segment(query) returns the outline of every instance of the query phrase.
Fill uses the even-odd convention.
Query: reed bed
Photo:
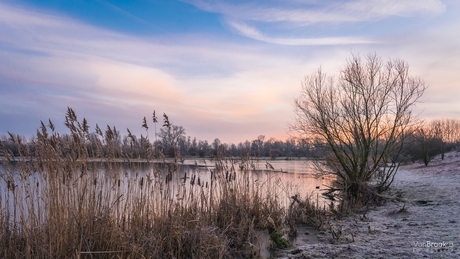
[[[198,174],[179,175],[178,169],[181,160],[178,153],[174,161],[167,161],[160,153],[142,162],[136,161],[128,152],[116,157],[120,153],[113,141],[114,134],[110,127],[103,133],[97,126],[95,134],[90,134],[86,120],[79,122],[70,108],[66,117],[66,124],[70,131],[69,135],[59,135],[51,122],[47,125],[42,124],[33,140],[35,149],[30,151],[18,135],[10,134],[10,139],[19,147],[20,157],[15,157],[6,149],[0,165],[0,258],[235,258],[257,258],[260,254],[260,245],[256,234],[257,230],[275,229],[281,232],[287,223],[292,224],[302,211],[311,213],[313,205],[304,208],[306,203],[294,202],[287,208],[280,192],[286,191],[276,180],[269,177],[263,182],[254,180],[250,171],[254,166],[250,159],[215,158],[213,169],[206,169],[209,177],[201,179]],[[89,137],[97,138],[97,145],[89,145]],[[107,157],[101,156],[103,147],[111,151]],[[144,166],[150,170],[141,170]],[[145,148],[151,150],[151,145]],[[311,217],[318,215],[307,214]]]

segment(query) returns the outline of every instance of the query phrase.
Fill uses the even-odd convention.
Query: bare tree
[[[441,127],[439,123],[433,122],[432,123],[419,127],[411,134],[412,140],[409,147],[411,155],[413,160],[422,160],[426,167],[436,156],[440,154],[444,157],[444,143],[441,136]]]
[[[359,55],[353,55],[341,70],[339,76],[329,77],[320,69],[304,79],[300,97],[295,100],[296,118],[290,129],[306,138],[318,139],[329,148],[331,154],[324,164],[323,172],[335,175],[337,179],[336,183],[338,187],[330,190],[338,190],[348,198],[357,198],[362,195],[364,191],[380,192],[386,190],[392,182],[400,162],[400,154],[404,141],[405,133],[416,121],[411,109],[421,96],[426,88],[425,83],[419,78],[409,76],[409,67],[406,62],[399,60],[390,60],[385,63],[375,54],[368,54],[363,61]]]
[[[454,148],[459,141],[459,137],[460,121],[457,119],[435,119],[430,122],[429,126],[432,128],[436,128],[439,133],[438,137],[442,140],[441,153],[441,159],[444,159],[445,153]]]
[[[166,127],[160,128],[160,133],[158,133],[158,137],[159,137],[163,146],[165,152],[172,156],[173,156],[175,151],[180,149],[179,148],[179,143],[181,140],[185,140],[185,129],[181,126],[174,125],[170,123],[168,127]]]

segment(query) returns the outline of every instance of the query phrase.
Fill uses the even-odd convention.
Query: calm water
[[[114,163],[111,167],[98,163],[90,163],[87,177],[83,177],[92,184],[91,191],[95,194],[100,193],[104,194],[103,199],[107,199],[122,206],[124,201],[132,199],[137,195],[145,197],[147,188],[152,188],[146,193],[150,197],[158,194],[180,199],[182,194],[194,192],[209,192],[208,188],[211,183],[211,175],[216,172],[215,163],[209,160],[186,160],[177,167],[173,164],[150,164],[141,162],[133,163],[129,166],[125,163]],[[254,161],[251,170],[245,172],[235,168],[233,176],[231,168],[224,169],[218,177],[232,179],[238,178],[236,174],[245,174],[244,178],[248,186],[258,186],[262,191],[276,191],[276,195],[285,206],[289,204],[291,195],[298,194],[302,197],[310,196],[322,205],[327,202],[321,194],[332,179],[322,177],[316,178],[311,162],[302,160],[268,160],[273,169],[267,169],[267,160]],[[12,210],[14,206],[18,205],[19,200],[24,199],[24,205],[28,206],[32,203],[45,207],[40,196],[42,191],[47,189],[48,178],[36,172],[19,175],[17,165],[13,165],[8,173],[0,163],[0,203],[2,209],[8,208]],[[67,196],[78,196],[82,192],[81,176],[74,172],[71,177],[59,175],[59,181],[65,181],[70,187]],[[7,187],[15,184],[15,196]],[[164,189],[160,191],[154,189],[159,186]],[[167,182],[168,184],[157,183],[159,181]],[[263,186],[271,186],[269,190]]]
[[[254,181],[263,182],[267,181],[269,178],[284,190],[280,195],[284,195],[289,197],[295,194],[299,194],[302,197],[311,196],[316,199],[317,197],[322,202],[327,202],[321,195],[330,184],[333,179],[332,177],[317,177],[311,161],[305,160],[260,160],[254,162],[255,170],[251,170],[252,176]],[[203,179],[209,180],[209,173],[213,168],[213,162],[208,160],[184,160],[184,166],[180,171],[181,175],[187,172],[195,173]],[[267,169],[266,163],[268,162],[274,169]],[[194,165],[204,166],[197,168]]]
[[[307,160],[259,160],[254,162],[254,170],[251,170],[253,179],[262,182],[266,181],[269,178],[280,183],[277,185],[288,187],[293,192],[297,192],[304,197],[306,195],[314,195],[321,194],[325,190],[332,180],[332,177],[316,177],[312,162]],[[209,181],[210,177],[210,172],[215,169],[213,161],[200,159],[202,160],[185,160],[178,170],[179,177],[183,177],[186,172],[188,177],[195,174],[200,177],[201,181]],[[274,169],[267,169],[266,163],[268,162]],[[142,171],[146,172],[149,168],[144,167]]]

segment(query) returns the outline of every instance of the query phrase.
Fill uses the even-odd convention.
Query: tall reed
[[[0,242],[0,258],[232,258],[238,255],[245,257],[257,256],[257,251],[248,251],[248,247],[258,247],[256,231],[271,228],[282,228],[286,221],[287,212],[280,194],[282,190],[276,180],[270,177],[264,182],[255,181],[250,171],[253,166],[252,161],[245,159],[237,160],[217,156],[211,169],[205,169],[208,177],[201,179],[199,174],[179,175],[178,169],[182,160],[177,153],[174,160],[167,160],[161,153],[153,152],[151,146],[145,145],[152,155],[147,161],[139,161],[129,152],[123,152],[116,144],[117,130],[108,126],[104,133],[97,125],[95,133],[90,133],[86,119],[78,121],[75,113],[69,108],[66,117],[66,125],[71,132],[67,136],[57,133],[51,120],[47,126],[42,122],[33,140],[34,150],[30,150],[17,135],[10,134],[9,139],[19,147],[20,157],[15,157],[6,149],[0,165]],[[102,156],[104,148],[110,152],[106,158]]]

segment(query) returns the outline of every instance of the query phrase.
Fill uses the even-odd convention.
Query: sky
[[[103,128],[115,126],[125,136],[128,128],[136,135],[147,134],[141,126],[143,117],[148,119],[150,136],[154,135],[152,117],[154,109],[159,117],[165,112],[173,124],[184,126],[186,134],[198,139],[212,141],[217,138],[226,143],[256,139],[260,135],[282,139],[287,138],[288,124],[294,120],[294,100],[300,93],[302,80],[320,67],[329,75],[335,75],[351,55],[375,53],[383,59],[402,59],[409,63],[411,75],[421,77],[429,86],[419,104],[414,109],[423,119],[442,118],[460,118],[460,0],[256,0],[251,1],[229,0],[142,0],[138,1],[90,0],[69,1],[63,0],[0,0],[0,136],[10,132],[31,138],[42,121],[52,120],[59,132],[67,133],[64,123],[67,107],[71,107],[80,119],[87,118],[93,132],[96,124]]]

